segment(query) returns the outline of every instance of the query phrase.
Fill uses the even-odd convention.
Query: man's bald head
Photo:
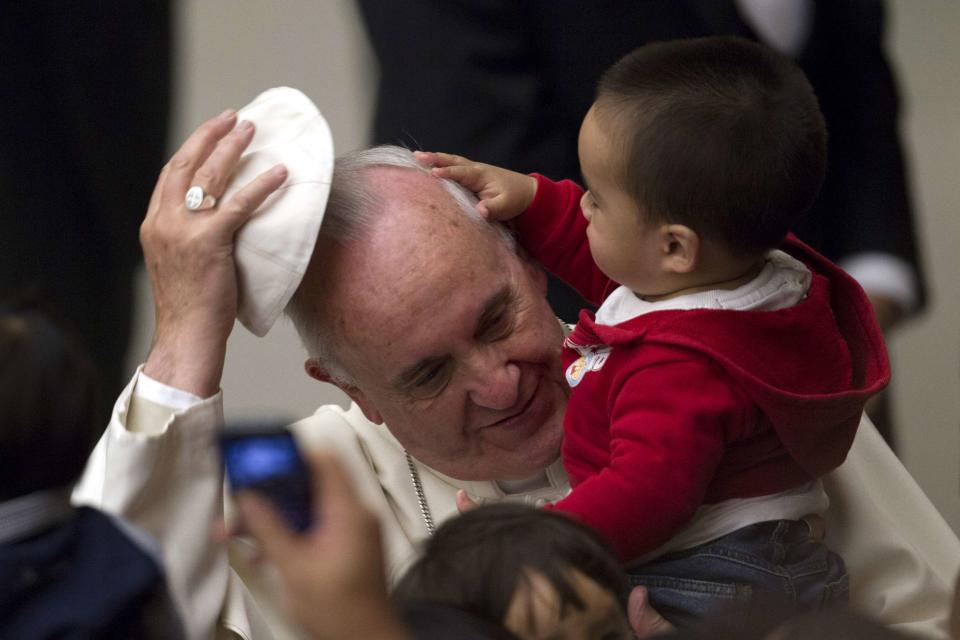
[[[327,311],[333,294],[351,285],[353,269],[349,258],[363,253],[355,250],[360,246],[375,251],[371,243],[396,230],[396,225],[417,225],[422,233],[406,235],[427,243],[437,232],[432,225],[449,226],[466,222],[484,234],[495,233],[512,250],[516,249],[515,239],[503,226],[486,222],[476,210],[476,197],[457,183],[432,176],[429,168],[419,163],[410,150],[398,146],[382,145],[346,154],[336,159],[329,197],[319,238],[309,267],[296,293],[286,309],[309,355],[322,363],[331,377],[339,382],[350,383],[352,378],[341,365],[335,349],[339,334]],[[388,202],[403,205],[409,216],[384,216]],[[450,217],[450,211],[457,211],[463,218]]]

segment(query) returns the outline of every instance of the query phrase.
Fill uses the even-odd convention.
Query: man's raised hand
[[[435,176],[453,180],[475,193],[480,201],[476,209],[487,219],[505,221],[513,218],[524,212],[532,202],[536,193],[537,183],[533,177],[491,165],[474,162],[464,157],[445,153],[416,151],[415,155],[420,163],[434,167],[430,172]]]
[[[156,325],[154,339],[144,370],[147,375],[168,385],[208,398],[218,390],[223,368],[227,340],[237,312],[237,286],[234,259],[234,235],[265,199],[285,181],[287,172],[280,164],[258,176],[228,200],[200,210],[190,211],[185,204],[186,192],[197,185],[207,194],[219,199],[254,133],[252,122],[237,123],[236,112],[229,110],[198,127],[161,171],[140,231],[146,266],[154,296]]]

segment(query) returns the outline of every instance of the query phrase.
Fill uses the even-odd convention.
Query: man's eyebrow
[[[499,316],[505,308],[511,306],[517,299],[517,293],[514,286],[511,284],[505,286],[487,300],[478,318],[474,335],[476,337],[480,337],[493,325],[499,320]]]

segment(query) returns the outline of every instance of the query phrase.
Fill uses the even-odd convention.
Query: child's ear
[[[660,235],[660,244],[661,266],[667,272],[678,274],[686,274],[692,272],[698,265],[700,254],[700,240],[698,234],[687,226],[678,224],[669,224],[661,227],[659,231]]]

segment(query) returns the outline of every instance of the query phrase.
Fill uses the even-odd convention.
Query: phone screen
[[[245,426],[239,429],[232,428],[225,431],[221,438],[221,447],[228,478],[234,491],[245,490],[257,491],[271,500],[278,508],[290,525],[299,531],[305,531],[312,526],[312,497],[310,473],[301,457],[295,440],[290,432],[282,427],[272,427],[268,429],[255,429]]]

